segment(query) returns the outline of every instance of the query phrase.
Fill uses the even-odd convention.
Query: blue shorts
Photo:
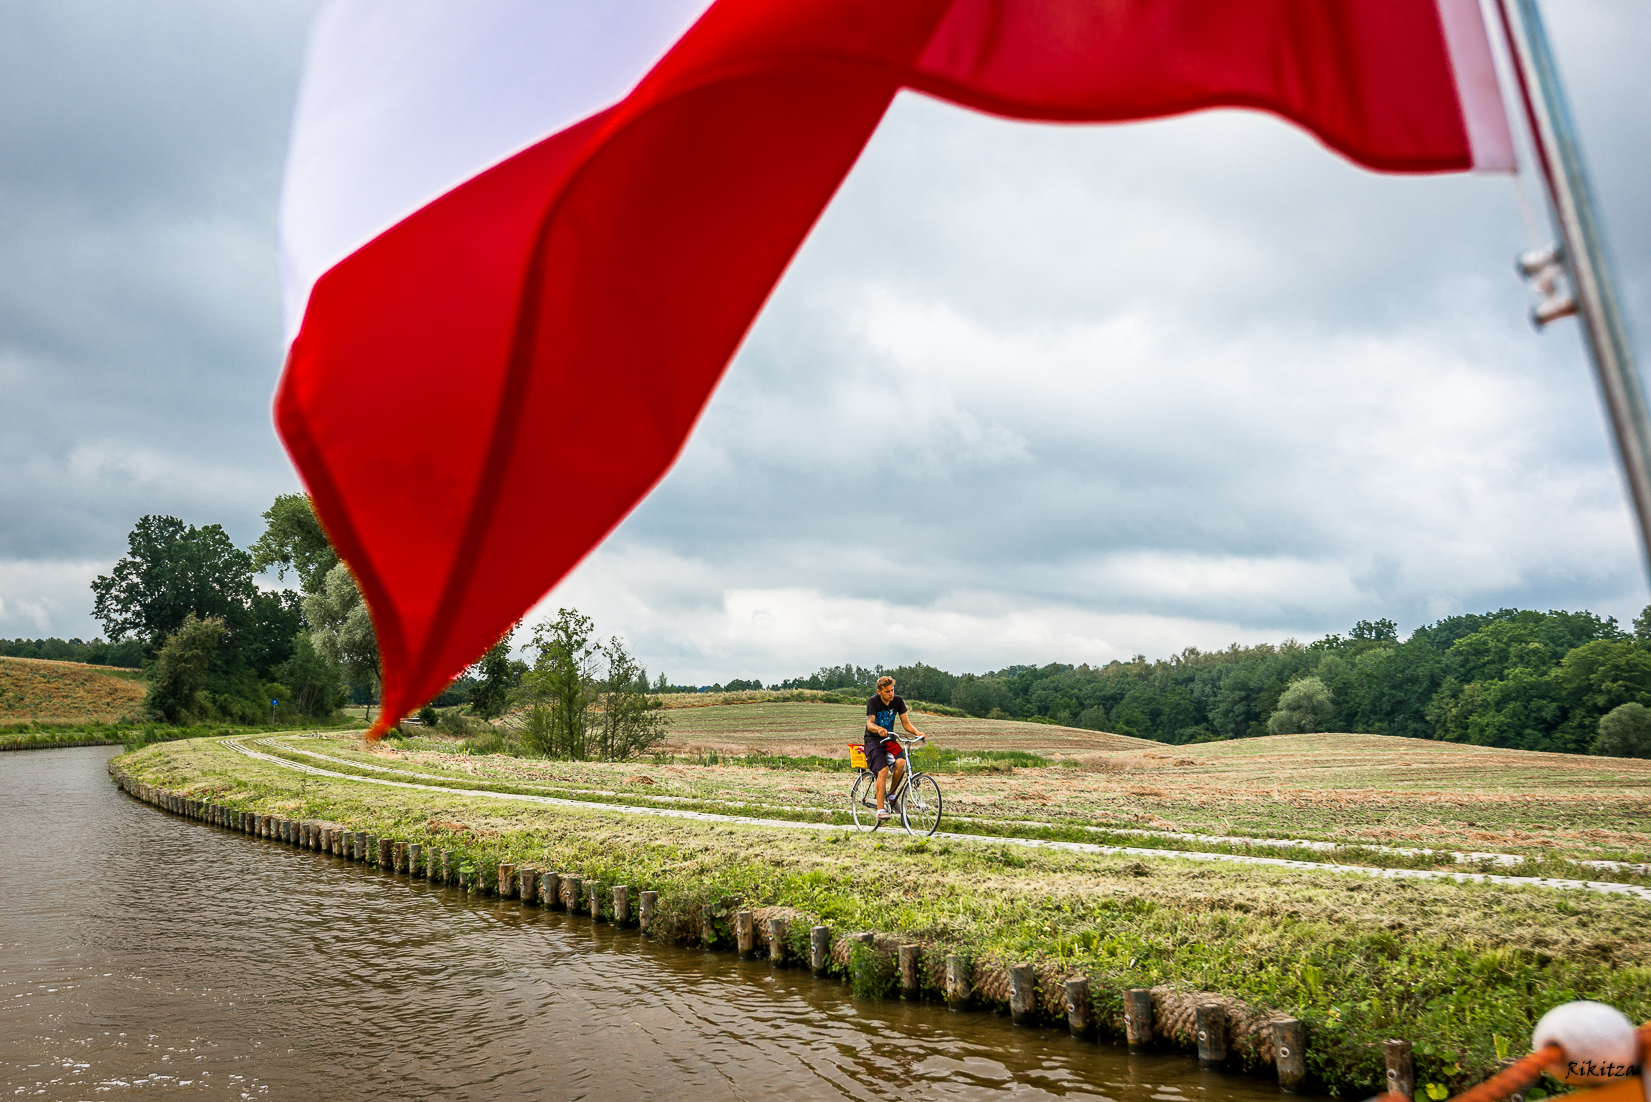
[[[868,732],[864,741],[864,746],[868,769],[875,775],[892,764],[894,758],[900,756],[899,742],[892,740],[887,740],[882,736],[873,735]]]

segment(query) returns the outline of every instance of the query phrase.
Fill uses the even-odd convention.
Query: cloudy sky
[[[1649,600],[1640,555],[1575,323],[1535,336],[1524,319],[1533,295],[1510,273],[1541,200],[1502,177],[1390,178],[1355,168],[1282,122],[1236,111],[1112,128],[1011,124],[908,95],[900,99],[759,320],[674,473],[541,608],[575,605],[677,682],[794,676],[824,664],[928,662],[957,671],[1053,661],[1090,662],[1342,631],[1360,618],[1392,617],[1406,631],[1444,615],[1503,607],[1586,608],[1627,621]],[[164,512],[253,541],[271,497],[298,488],[268,416],[282,353],[273,242],[280,170],[312,3],[123,4],[54,1],[0,6],[0,636],[94,636],[89,581],[117,559],[138,516]],[[1545,9],[1596,187],[1640,361],[1651,361],[1651,6],[1614,0],[1549,0]]]

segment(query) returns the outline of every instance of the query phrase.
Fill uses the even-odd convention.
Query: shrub
[[[1330,691],[1318,677],[1305,677],[1291,683],[1280,696],[1277,709],[1268,720],[1268,734],[1322,732],[1336,715]]]
[[[892,958],[877,951],[874,946],[861,942],[855,942],[851,948],[849,963],[849,976],[852,993],[856,998],[869,999],[887,999],[893,995],[898,981],[897,966]]]
[[[1635,758],[1651,758],[1651,710],[1636,702],[1630,702],[1618,706],[1600,719],[1597,737],[1593,746],[1593,753],[1604,756]]]

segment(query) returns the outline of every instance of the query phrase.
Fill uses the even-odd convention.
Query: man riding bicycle
[[[885,675],[877,681],[877,693],[867,701],[864,746],[868,769],[876,775],[876,818],[880,824],[892,817],[885,807],[885,793],[898,788],[907,766],[894,727],[897,716],[907,733],[916,738],[926,738],[910,722],[905,701],[894,693],[895,679]],[[892,787],[889,776],[891,763],[893,767]]]

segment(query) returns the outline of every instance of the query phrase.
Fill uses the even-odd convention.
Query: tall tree
[[[376,637],[367,607],[348,565],[338,561],[327,574],[316,592],[305,594],[303,608],[315,650],[324,658],[340,667],[350,680],[369,685],[376,697],[380,681],[380,666]]]
[[[328,575],[339,562],[339,558],[315,514],[312,501],[306,494],[280,494],[262,515],[266,522],[265,531],[251,547],[251,563],[254,573],[275,567],[278,579],[284,579],[287,569],[293,569],[305,594],[316,593],[321,590]]]
[[[470,689],[469,696],[472,712],[483,719],[491,719],[503,714],[509,706],[510,693],[526,672],[526,664],[510,657],[510,632],[506,632],[483,656],[475,668],[475,679]]]
[[[199,618],[190,611],[178,629],[170,635],[160,649],[145,700],[146,709],[156,718],[171,724],[186,723],[210,714],[214,711],[206,693],[209,672],[214,663],[220,642],[227,630],[224,620],[215,617]]]
[[[522,680],[531,704],[523,737],[529,750],[546,756],[585,760],[589,749],[589,711],[595,693],[594,676],[599,647],[592,641],[594,622],[576,611],[563,608],[554,622],[537,624],[534,632],[535,662]]]
[[[142,641],[148,654],[154,656],[168,636],[178,629],[191,613],[200,619],[217,618],[233,630],[247,623],[254,592],[251,556],[234,546],[224,529],[216,524],[195,528],[174,517],[149,515],[141,518],[128,537],[129,554],[117,562],[111,573],[93,580],[94,617],[102,622],[110,640],[118,642],[131,636]]]
[[[606,674],[597,687],[595,724],[597,729],[596,756],[606,760],[628,760],[646,751],[666,736],[667,726],[662,703],[646,693],[646,675],[618,637],[613,637],[600,649],[607,662]]]

